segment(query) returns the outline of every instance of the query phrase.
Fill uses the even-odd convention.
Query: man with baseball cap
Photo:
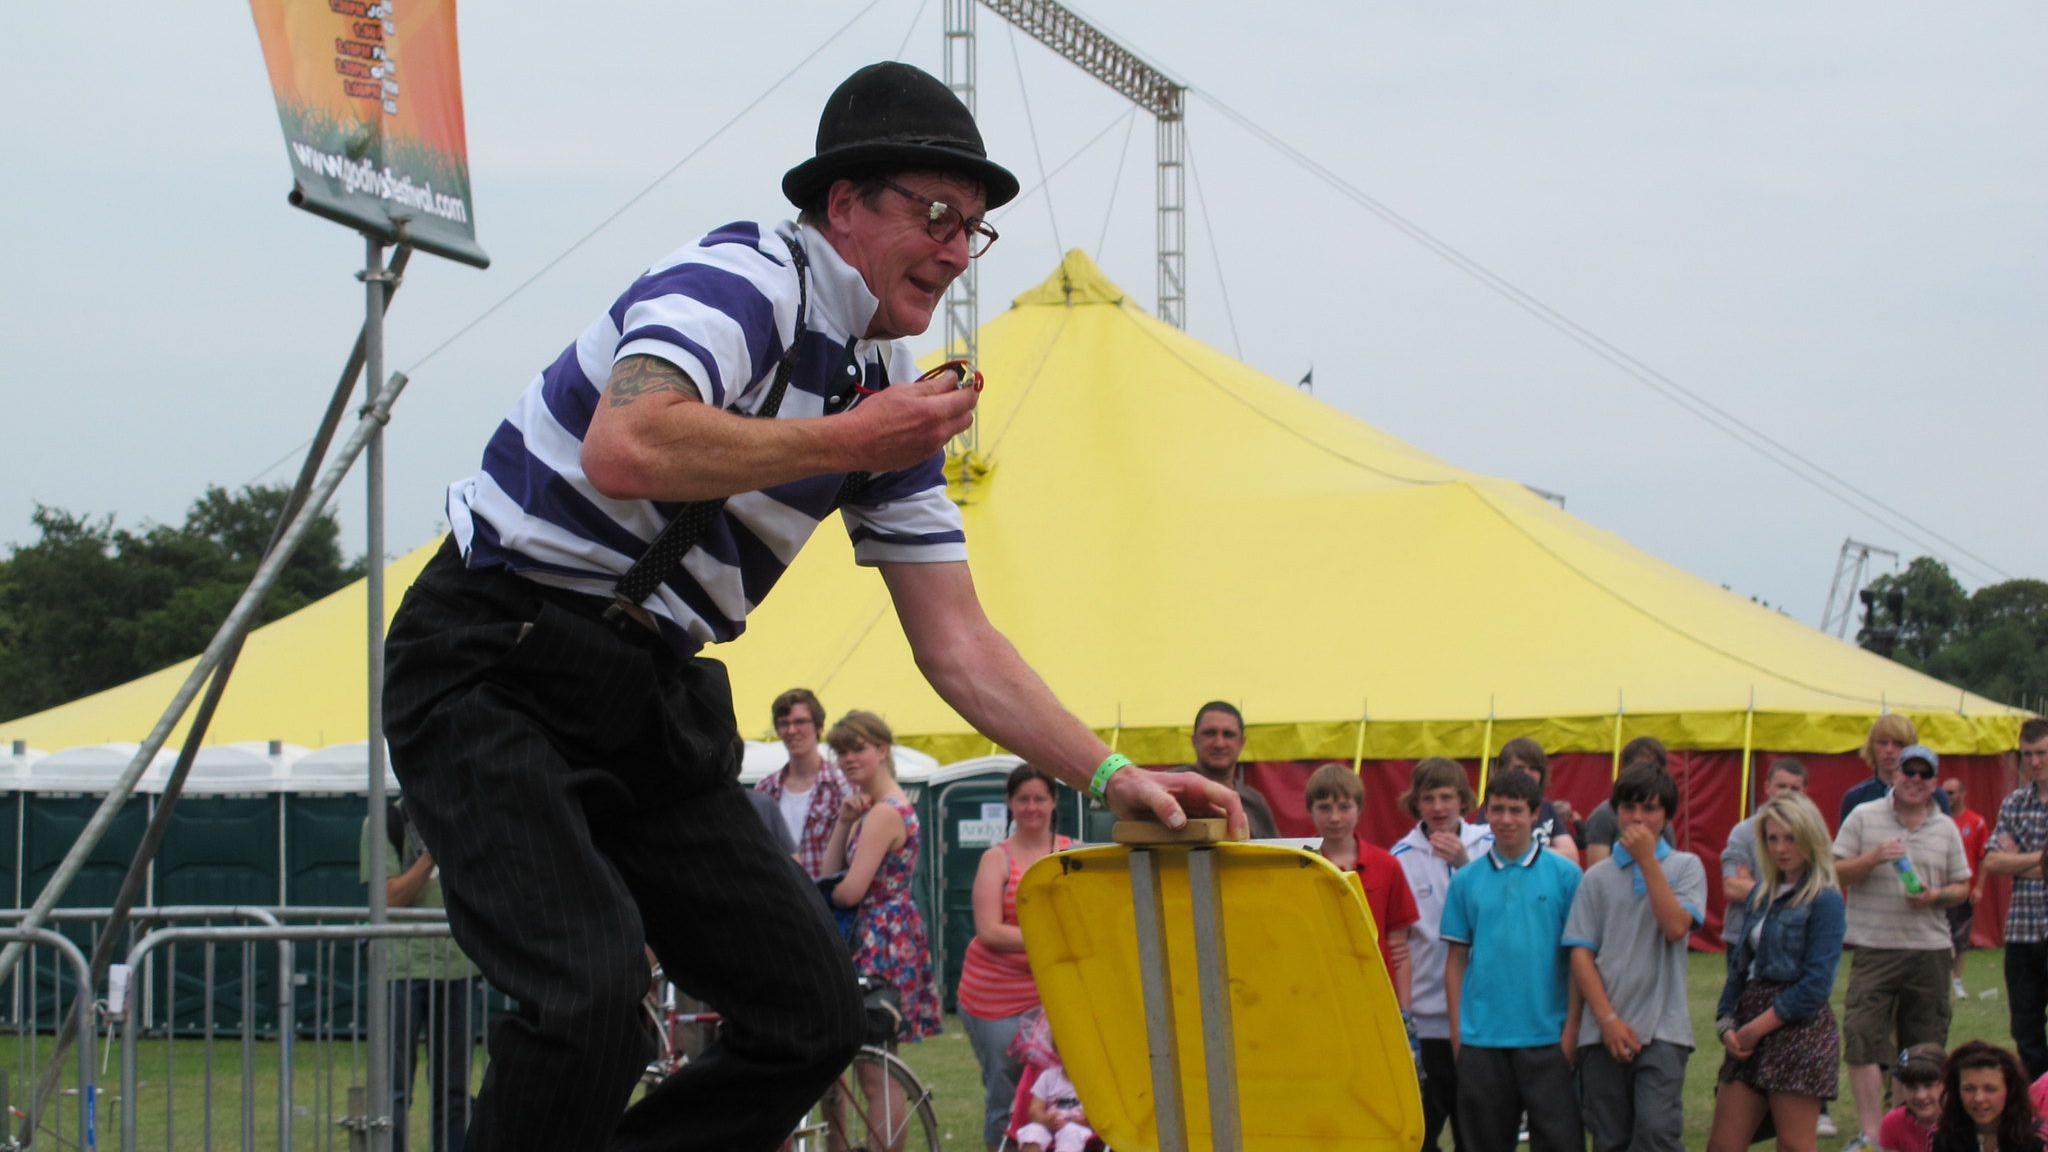
[[[1242,832],[1243,808],[1231,791],[1197,776],[1139,772],[1066,711],[984,615],[967,568],[960,514],[945,492],[943,446],[970,423],[977,396],[955,372],[920,381],[902,338],[923,333],[949,284],[996,239],[983,214],[1017,195],[1017,179],[989,159],[969,111],[940,81],[906,64],[882,63],[856,71],[826,101],[814,155],[783,178],[797,222],[724,224],[652,265],[533,380],[484,448],[481,470],[449,490],[450,537],[410,590],[391,629],[386,704],[388,740],[418,828],[440,865],[452,933],[488,979],[519,1002],[495,1029],[469,1148],[769,1149],[777,1146],[863,1040],[863,1012],[847,953],[808,877],[771,843],[736,782],[741,745],[725,670],[701,649],[735,637],[822,520],[840,511],[861,564],[879,568],[916,661],[940,696],[989,738],[1133,817],[1220,813]],[[647,1056],[638,1005],[647,980],[643,939],[678,985],[724,1014],[722,1041],[620,1115]]]
[[[1848,1147],[1876,1146],[1883,1115],[1883,1069],[1892,1063],[1899,1049],[1922,1043],[1946,1044],[1952,1009],[1949,993],[1950,943],[1945,910],[1968,899],[1970,870],[1957,826],[1934,804],[1939,757],[1923,744],[1903,748],[1891,792],[1854,808],[1842,824],[1833,847],[1838,876],[1848,900],[1846,942],[1854,948],[1844,1008],[1843,1048],[1861,1131]]]

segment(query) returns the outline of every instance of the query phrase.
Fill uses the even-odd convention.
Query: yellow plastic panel
[[[1378,951],[1371,913],[1348,876],[1314,853],[1269,845],[1226,844],[1216,847],[1237,1064],[1244,1152],[1324,1152],[1341,1149],[1411,1152],[1420,1142],[1422,1116],[1418,1087],[1395,997]],[[1040,860],[1021,881],[1016,902],[1030,960],[1063,1061],[1096,1130],[1118,1152],[1151,1152],[1160,1148],[1152,1089],[1129,870],[1132,849],[1116,846],[1063,853]],[[1185,847],[1153,848],[1160,865],[1182,1084],[1191,1150],[1210,1148],[1210,1120]]]

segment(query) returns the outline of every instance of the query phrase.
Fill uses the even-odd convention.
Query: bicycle
[[[908,1065],[881,1045],[894,1035],[900,1018],[890,1001],[894,991],[864,977],[860,978],[870,1020],[870,1040],[811,1109],[783,1145],[783,1152],[942,1152],[931,1092]],[[720,1014],[689,1006],[658,971],[642,1006],[657,1049],[641,1078],[647,1090],[682,1068],[716,1038]]]

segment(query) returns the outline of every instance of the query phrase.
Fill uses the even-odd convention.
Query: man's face
[[[1952,812],[1960,814],[1964,806],[1964,786],[1960,778],[1950,778],[1942,783],[1941,787],[1948,799]]]
[[[1782,795],[1802,794],[1806,793],[1806,780],[1795,773],[1780,771],[1772,773],[1767,785],[1767,798],[1774,799]]]
[[[1659,801],[1655,799],[1638,801],[1628,801],[1615,805],[1614,809],[1619,827],[1624,831],[1636,826],[1643,826],[1654,836],[1662,836],[1668,817]]]
[[[2027,779],[2038,782],[2048,777],[2048,736],[2040,740],[2021,744],[2019,750],[2019,765],[2022,775]]]
[[[1893,794],[1895,802],[1903,807],[1916,808],[1930,803],[1935,789],[1934,767],[1923,760],[1915,759],[1900,766],[1893,784]]]
[[[1420,819],[1430,832],[1447,831],[1456,831],[1463,821],[1464,803],[1459,791],[1454,786],[1427,790],[1417,797],[1416,803]]]
[[[1528,804],[1520,799],[1495,796],[1488,799],[1486,806],[1487,820],[1495,838],[1496,847],[1504,858],[1518,858],[1528,850],[1535,815]]]
[[[1348,796],[1328,796],[1316,800],[1310,807],[1310,813],[1317,832],[1326,839],[1342,840],[1352,837],[1356,827],[1359,813],[1357,803]]]
[[[925,332],[949,285],[968,267],[968,234],[963,228],[944,244],[933,239],[928,230],[930,204],[938,201],[958,210],[968,221],[981,218],[985,197],[977,184],[954,176],[912,172],[890,177],[904,192],[884,187],[871,204],[853,192],[851,181],[834,188],[829,207],[835,250],[855,268],[879,303],[865,336],[892,340]]]
[[[807,704],[797,703],[791,705],[786,713],[775,721],[776,734],[790,757],[795,758],[805,757],[816,751],[818,740],[817,725]]]
[[[1199,717],[1192,737],[1197,766],[1205,775],[1218,780],[1227,780],[1239,762],[1244,744],[1243,728],[1232,715],[1219,711],[1208,711]]]
[[[1905,746],[1899,741],[1886,736],[1874,736],[1869,744],[1877,776],[1888,785],[1892,783],[1899,765],[1899,757]]]

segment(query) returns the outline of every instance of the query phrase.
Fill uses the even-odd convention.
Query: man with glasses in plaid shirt
[[[1016,177],[989,160],[971,113],[937,78],[887,62],[856,71],[826,102],[814,155],[782,179],[797,222],[726,224],[648,268],[530,384],[485,447],[481,472],[450,488],[451,538],[410,589],[390,632],[386,705],[392,759],[423,837],[440,866],[452,934],[487,978],[519,1003],[495,1028],[469,1149],[775,1149],[863,1041],[866,1022],[848,955],[811,880],[773,845],[737,782],[740,744],[726,672],[701,649],[736,637],[822,520],[840,511],[859,563],[879,569],[917,665],[943,700],[990,739],[1098,797],[1123,818],[1221,814],[1241,833],[1244,809],[1231,791],[1197,776],[1140,772],[1067,711],[984,614],[967,567],[961,516],[945,491],[943,447],[970,424],[978,395],[959,370],[920,380],[903,338],[923,333],[950,284],[996,239],[983,214],[1018,194]],[[676,985],[722,1012],[721,1039],[621,1115],[645,1059],[643,939]]]
[[[2048,1073],[2048,883],[2043,876],[2043,850],[2048,847],[2048,719],[2034,718],[2022,723],[2019,735],[2019,764],[2022,784],[2003,801],[1983,868],[1989,873],[2013,877],[2005,934],[2005,968],[2012,1038],[2031,1079]]]

